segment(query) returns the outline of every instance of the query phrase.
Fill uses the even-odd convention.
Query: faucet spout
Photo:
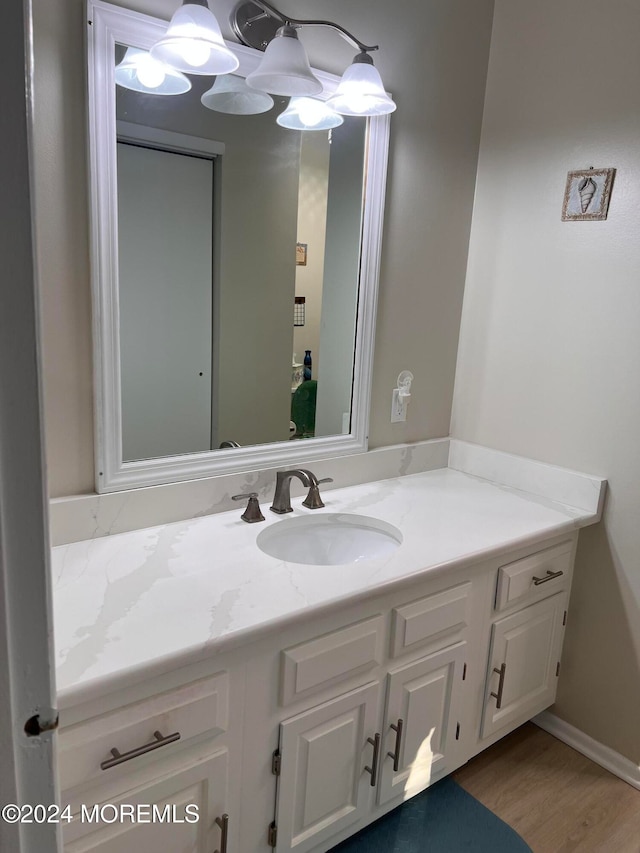
[[[304,486],[308,488],[312,487],[314,480],[317,486],[317,480],[314,475],[309,476],[310,472],[305,469],[294,469],[285,471],[278,471],[276,477],[276,487],[274,495],[273,503],[270,508],[273,512],[280,514],[284,514],[292,511],[290,492],[291,479],[295,477],[301,480]]]

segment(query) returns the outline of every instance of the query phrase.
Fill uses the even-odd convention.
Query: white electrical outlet
[[[406,422],[407,410],[407,397],[401,396],[398,388],[393,390],[392,396],[391,417],[391,423]]]

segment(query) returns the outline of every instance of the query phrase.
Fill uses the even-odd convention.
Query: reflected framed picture
[[[296,265],[307,265],[307,244],[298,242],[296,245]]]
[[[568,172],[562,211],[562,221],[570,221],[605,220],[607,216],[613,182],[615,174],[615,168],[597,169],[576,170]]]

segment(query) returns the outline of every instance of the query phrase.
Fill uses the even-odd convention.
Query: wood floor
[[[479,755],[455,773],[454,778],[459,784],[518,832],[535,853],[640,853],[640,792],[533,724],[527,724]]]

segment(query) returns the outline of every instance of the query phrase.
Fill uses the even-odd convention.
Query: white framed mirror
[[[191,91],[169,96],[136,92],[116,84],[115,70],[131,47],[146,52],[166,30],[167,22],[95,0],[88,0],[88,79],[97,492],[103,492],[179,481],[256,468],[299,464],[366,450],[390,117],[350,118],[333,131],[294,131],[275,122],[289,101],[274,95],[274,107],[258,115],[230,115],[207,108],[201,99],[215,78],[190,77]],[[256,68],[262,53],[228,42],[240,63],[235,75],[240,80]],[[322,100],[334,92],[339,78],[313,69],[323,84]],[[302,364],[308,349],[312,365]]]

